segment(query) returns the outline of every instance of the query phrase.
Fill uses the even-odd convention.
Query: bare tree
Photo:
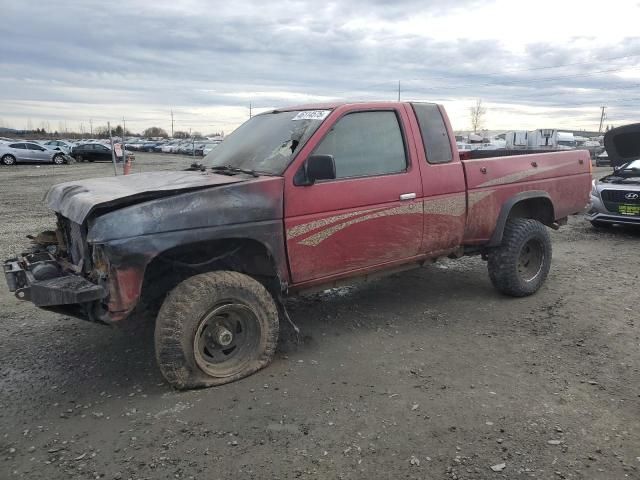
[[[486,108],[482,104],[482,100],[479,98],[474,106],[470,107],[471,123],[472,128],[474,133],[483,128],[483,119],[486,112]]]
[[[163,129],[158,127],[151,127],[144,130],[143,135],[148,138],[153,137],[160,137],[167,138],[168,136],[167,132]]]

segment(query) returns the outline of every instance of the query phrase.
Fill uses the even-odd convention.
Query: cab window
[[[364,177],[395,173],[405,171],[407,167],[406,151],[402,133],[396,113],[392,111],[351,112],[339,120],[327,134],[316,148],[313,154],[328,154],[334,157],[336,168],[336,178]]]

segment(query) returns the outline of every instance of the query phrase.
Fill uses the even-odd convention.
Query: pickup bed
[[[547,227],[559,228],[570,214],[581,212],[588,202],[591,185],[591,164],[588,151],[568,151],[460,160],[447,115],[440,105],[425,103],[376,103],[306,105],[272,111],[250,118],[199,164],[186,171],[150,173],[70,182],[51,187],[44,201],[57,214],[57,230],[36,235],[31,250],[4,262],[9,290],[40,307],[100,323],[119,325],[138,319],[137,312],[157,312],[155,341],[157,361],[165,378],[177,388],[217,385],[244,377],[267,365],[274,354],[281,320],[291,322],[282,299],[286,296],[426,264],[440,257],[479,254],[488,262],[489,277],[496,288],[509,296],[526,296],[538,291],[549,271],[552,251]]]

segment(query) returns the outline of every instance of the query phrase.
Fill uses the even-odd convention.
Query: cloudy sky
[[[447,106],[455,129],[470,129],[469,107],[480,98],[487,108],[485,127],[492,129],[517,129],[551,127],[598,129],[601,104],[607,106],[608,125],[640,121],[640,0],[596,2],[564,0],[458,0],[447,2],[440,0],[265,1],[137,0],[98,2],[87,0],[30,1],[0,0],[3,39],[0,43],[0,126],[37,128],[47,122],[51,129],[89,130],[90,119],[94,127],[127,119],[127,126],[136,131],[155,125],[171,130],[170,111],[175,112],[175,130],[230,131],[248,118],[250,102],[257,111],[270,107],[330,100],[396,100],[400,81],[402,100],[439,101]]]

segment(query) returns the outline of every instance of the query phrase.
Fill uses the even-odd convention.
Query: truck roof
[[[407,104],[412,102],[382,101],[370,101],[366,102],[362,101],[345,101],[341,102],[337,102],[317,103],[296,105],[275,109],[271,111],[285,111],[308,110],[330,110],[347,105],[355,105],[367,107],[387,107],[402,104]],[[436,103],[434,102],[420,102],[423,103]]]

